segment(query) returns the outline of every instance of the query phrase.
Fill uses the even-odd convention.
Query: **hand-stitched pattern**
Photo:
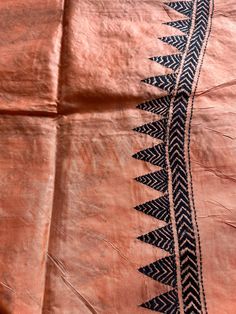
[[[143,125],[134,129],[135,131],[149,135],[162,141],[162,143],[134,154],[134,158],[151,163],[163,169],[138,177],[137,181],[165,194],[158,199],[136,206],[135,209],[158,219],[165,221],[167,225],[137,238],[142,241],[158,247],[170,253],[170,255],[149,265],[141,267],[139,271],[149,277],[171,287],[171,290],[144,303],[141,306],[151,310],[169,314],[176,314],[180,312],[180,306],[179,293],[181,293],[182,311],[188,314],[194,314],[207,313],[206,306],[201,297],[204,293],[199,258],[197,251],[197,243],[199,236],[195,227],[190,198],[188,169],[185,157],[185,146],[189,139],[186,136],[186,127],[191,128],[187,123],[188,108],[191,104],[191,99],[194,95],[193,85],[203,47],[207,40],[206,36],[209,29],[211,16],[212,0],[195,0],[191,1],[181,1],[164,3],[169,7],[185,15],[187,19],[164,23],[180,30],[186,35],[178,35],[158,38],[164,42],[177,48],[180,53],[174,55],[153,57],[149,59],[173,70],[172,74],[151,77],[141,81],[155,86],[167,91],[168,95],[160,98],[148,101],[137,106],[137,108],[161,115],[162,119]],[[171,218],[168,185],[168,178],[171,178],[171,188],[174,216],[173,222]],[[174,242],[172,225],[176,228],[177,243]],[[180,278],[178,283],[176,270],[178,263]],[[175,254],[175,244],[178,248],[178,255]],[[181,68],[181,73],[177,72]],[[170,115],[170,106],[172,110]]]

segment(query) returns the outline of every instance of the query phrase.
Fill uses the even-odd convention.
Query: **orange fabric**
[[[0,114],[1,239],[0,252],[0,313],[23,314],[132,314],[143,314],[149,311],[138,305],[168,290],[166,286],[143,275],[136,269],[168,255],[165,251],[137,240],[139,236],[165,224],[132,208],[137,205],[158,197],[162,194],[136,182],[132,179],[157,169],[154,165],[132,159],[132,154],[158,143],[154,138],[136,133],[131,129],[155,119],[152,114],[135,108],[137,104],[146,100],[163,96],[165,92],[155,87],[141,84],[140,80],[155,75],[169,74],[171,70],[149,60],[149,57],[176,53],[176,49],[157,40],[158,37],[173,35],[173,29],[161,23],[182,18],[180,14],[163,6],[163,2],[150,0],[143,1],[51,0],[11,0],[0,3]],[[236,286],[235,229],[235,123],[235,45],[232,39],[236,37],[235,4],[233,0],[216,0],[211,32],[202,67],[195,98],[191,132],[191,158],[194,199],[201,243],[203,278],[208,314],[234,314],[236,306],[235,290]],[[174,34],[182,33],[175,29]]]

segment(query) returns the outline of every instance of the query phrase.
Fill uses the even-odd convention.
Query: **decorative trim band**
[[[134,158],[148,162],[163,169],[136,178],[137,181],[163,193],[162,197],[137,206],[135,209],[166,222],[165,226],[138,237],[138,239],[167,251],[170,255],[138,269],[141,273],[168,286],[169,290],[163,294],[158,296],[140,305],[145,308],[167,314],[176,314],[180,313],[193,314],[207,313],[202,276],[201,255],[199,235],[194,205],[191,179],[189,150],[191,121],[193,102],[201,66],[211,28],[211,22],[213,11],[213,0],[194,0],[190,1],[181,1],[164,3],[169,7],[188,17],[183,20],[173,21],[164,23],[178,29],[185,34],[159,38],[164,42],[177,48],[180,53],[164,56],[151,57],[151,60],[173,70],[172,74],[150,77],[141,82],[153,85],[166,91],[167,95],[158,99],[154,99],[138,105],[137,108],[163,116],[158,120],[133,129],[138,132],[144,133],[162,141],[157,145],[143,150],[133,155]]]

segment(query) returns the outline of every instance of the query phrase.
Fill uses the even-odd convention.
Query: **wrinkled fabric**
[[[156,119],[149,113],[135,108],[137,104],[146,100],[163,96],[164,92],[156,87],[140,83],[144,78],[171,73],[169,69],[149,60],[152,56],[176,53],[176,49],[157,40],[158,37],[172,35],[174,30],[162,23],[180,18],[179,13],[165,8],[162,2],[150,0],[145,1],[49,0],[10,0],[0,2],[0,176],[1,187],[0,208],[1,212],[0,277],[0,313],[23,314],[143,314],[149,311],[137,305],[167,291],[166,286],[141,274],[137,269],[169,254],[163,250],[139,241],[137,237],[164,225],[164,223],[134,210],[135,206],[158,197],[160,193],[135,182],[133,178],[155,170],[153,165],[133,159],[132,154],[157,143],[155,139],[136,133],[131,129]],[[235,61],[236,5],[234,0],[216,0],[211,31],[203,62],[193,108],[190,151],[192,181],[202,254],[202,269],[208,314],[234,314],[236,307],[236,255],[235,251],[236,227],[236,185],[235,162],[236,153],[235,102],[236,65]]]

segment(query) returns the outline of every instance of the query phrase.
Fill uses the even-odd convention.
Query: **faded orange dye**
[[[133,209],[137,205],[159,197],[161,193],[135,182],[134,178],[156,170],[156,166],[133,159],[132,154],[158,143],[154,138],[134,132],[133,128],[157,119],[149,112],[136,109],[136,105],[144,101],[164,96],[165,92],[154,86],[139,82],[151,76],[168,74],[172,71],[148,59],[150,57],[177,53],[177,49],[159,41],[158,37],[173,35],[173,29],[162,23],[183,18],[180,14],[163,5],[161,1],[118,0],[114,1],[80,0],[61,1],[57,0],[11,0],[0,2],[0,192],[0,235],[0,313],[23,314],[144,314],[150,311],[137,305],[168,291],[169,287],[141,274],[138,269],[168,255],[165,251],[137,240],[137,237],[165,225],[165,223]],[[201,70],[193,107],[190,152],[193,192],[202,253],[202,271],[208,314],[234,314],[236,306],[236,255],[235,250],[236,228],[235,121],[236,107],[235,76],[236,68],[234,39],[236,35],[235,0],[216,0],[211,31]],[[175,29],[174,34],[183,34]]]

